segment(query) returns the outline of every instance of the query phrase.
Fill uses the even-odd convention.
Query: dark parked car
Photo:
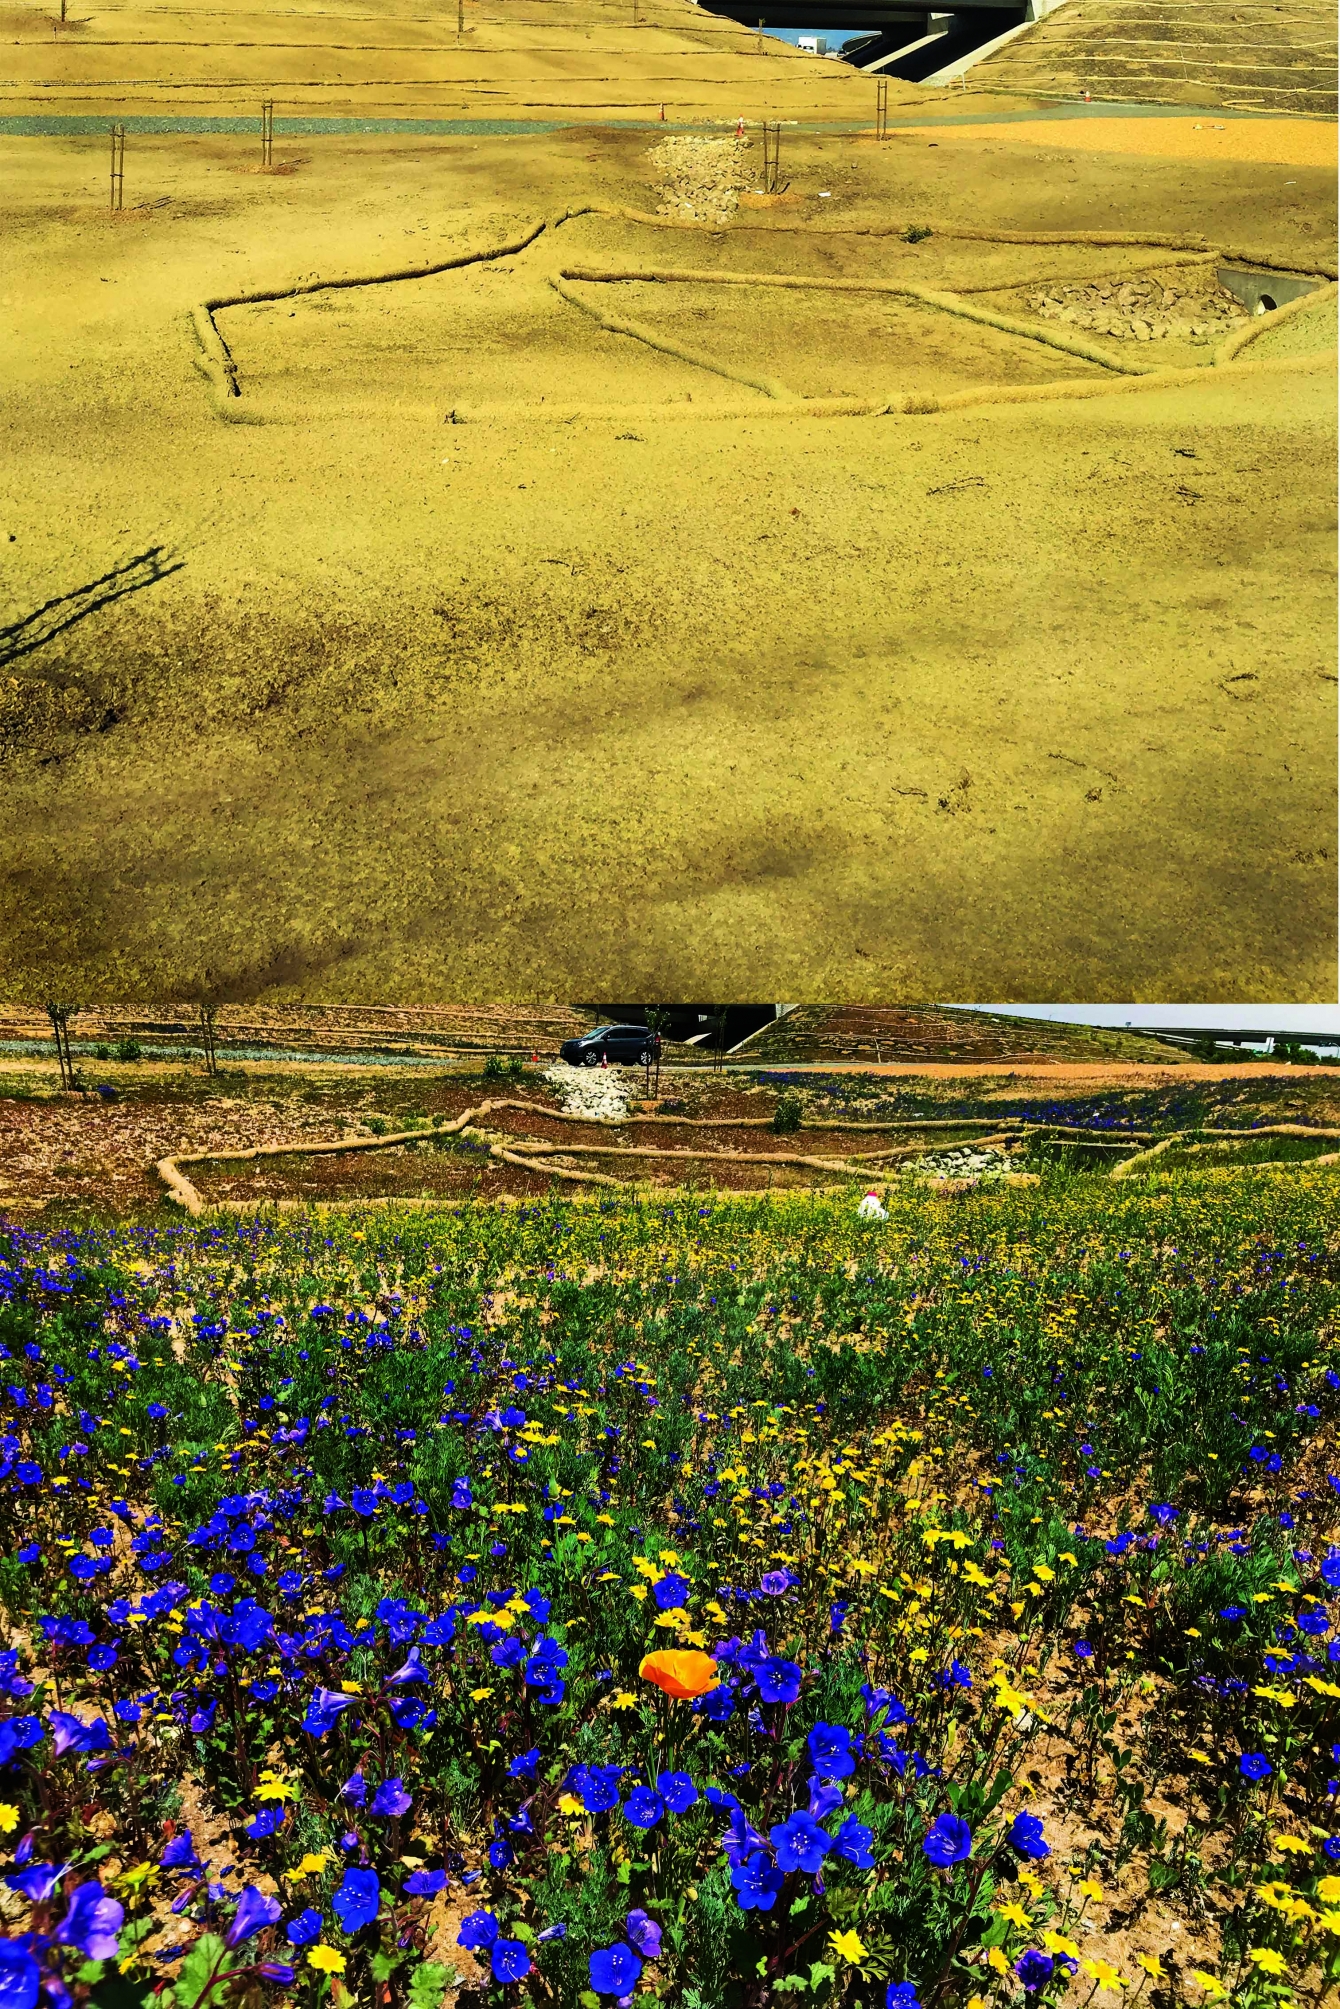
[[[623,1025],[605,1025],[593,1029],[585,1035],[564,1042],[560,1050],[560,1059],[574,1065],[598,1066],[605,1058],[611,1063],[643,1064],[656,1058],[660,1044],[660,1034],[654,1034],[645,1026]]]

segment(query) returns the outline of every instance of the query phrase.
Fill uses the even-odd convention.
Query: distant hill
[[[971,1011],[950,1006],[838,1006],[806,1005],[763,1028],[732,1051],[732,1058],[770,1065],[825,1061],[956,1062],[1093,1061],[1172,1065],[1185,1062],[1187,1055],[1155,1038],[1114,1030]]]
[[[1231,8],[1205,0],[1070,0],[973,68],[974,86],[1005,93],[1074,97],[1087,88],[1095,99],[1180,104],[1209,108],[1271,110],[1334,116],[1337,108],[1337,32],[1334,0],[1234,0]]]
[[[63,25],[56,6],[31,2],[1,9],[7,52],[0,110],[131,113],[160,112],[258,117],[262,99],[273,99],[278,120],[307,115],[596,121],[657,119],[664,103],[668,122],[707,119],[731,127],[738,118],[873,118],[873,87],[848,66],[809,54],[702,10],[685,0],[463,0],[463,32],[452,0],[431,10],[413,0],[253,0],[222,10],[214,0],[70,0]]]
[[[456,1006],[435,1007],[284,1005],[227,1005],[216,1011],[216,1039],[220,1044],[328,1052],[403,1051],[413,1053],[537,1053],[552,1058],[562,1041],[586,1031],[594,1021],[590,1013],[566,1007]],[[131,1038],[146,1046],[200,1046],[199,1009],[192,1005],[107,1005],[80,1010],[70,1023],[73,1041],[113,1044]],[[0,1006],[0,1041],[50,1039],[50,1022],[40,1009]]]

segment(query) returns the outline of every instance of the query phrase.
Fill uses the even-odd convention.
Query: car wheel
[[[585,1066],[594,1067],[600,1065],[601,1055],[599,1050],[591,1049],[586,1052],[583,1058]]]
[[[654,1057],[653,1051],[650,1047],[646,1047],[639,1053],[638,1057],[637,1064],[646,1067],[652,1064]]]

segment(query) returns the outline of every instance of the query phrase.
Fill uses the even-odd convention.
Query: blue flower
[[[598,1949],[590,1955],[588,1969],[591,1986],[596,1993],[621,1998],[632,1994],[642,1971],[642,1962],[627,1943],[620,1941],[607,1948]]]
[[[29,1951],[14,1939],[0,1939],[0,2009],[36,2009],[40,1972],[38,1964]]]
[[[161,1865],[165,1868],[184,1870],[193,1870],[201,1867],[190,1830],[186,1829],[181,1833],[170,1838],[166,1843],[160,1858]]]
[[[785,1823],[772,1826],[769,1834],[777,1853],[778,1867],[784,1871],[802,1870],[814,1875],[820,1871],[824,1857],[832,1848],[832,1839],[808,1813],[798,1810],[791,1814]]]
[[[124,1919],[124,1910],[121,1904],[106,1894],[99,1881],[93,1880],[77,1887],[71,1896],[67,1912],[57,1929],[56,1936],[62,1943],[76,1947],[87,1960],[100,1961],[116,1958],[119,1950],[118,1935]]]
[[[375,1871],[349,1868],[332,1898],[331,1902],[345,1932],[350,1935],[376,1918],[380,1904],[380,1885]]]
[[[1033,1992],[1045,1985],[1051,1979],[1055,1963],[1050,1955],[1035,1949],[1027,1950],[1015,1965],[1014,1971],[1023,1983],[1026,1991]]]
[[[1332,1549],[1320,1565],[1320,1573],[1323,1581],[1330,1589],[1340,1591],[1340,1549]]]
[[[301,1949],[311,1944],[320,1936],[324,1922],[322,1913],[311,1907],[307,1907],[286,1925],[285,1934],[288,1942],[296,1948]]]
[[[973,1844],[972,1833],[967,1823],[953,1814],[941,1814],[933,1824],[922,1842],[923,1852],[934,1865],[946,1868],[966,1859],[970,1855]]]
[[[797,1664],[775,1656],[768,1656],[755,1668],[755,1675],[760,1699],[766,1703],[792,1704],[798,1699],[803,1673]]]
[[[874,1857],[872,1851],[873,1831],[851,1815],[841,1825],[834,1841],[834,1852],[859,1869],[868,1869],[874,1866]]]
[[[645,1960],[654,1960],[659,1958],[662,1948],[662,1928],[644,1909],[636,1908],[627,1913],[626,1926],[631,1944]]]
[[[457,1944],[468,1950],[477,1951],[491,1947],[497,1939],[499,1931],[497,1919],[493,1913],[481,1909],[465,1916],[461,1924]]]
[[[264,1893],[256,1885],[249,1885],[242,1891],[234,1917],[225,1936],[227,1946],[233,1948],[243,1943],[263,1927],[274,1923],[279,1919],[281,1907],[278,1902]]]
[[[310,1699],[302,1724],[304,1731],[317,1738],[323,1738],[333,1728],[341,1713],[352,1705],[355,1698],[318,1686]]]
[[[590,1813],[609,1811],[619,1804],[618,1782],[622,1767],[593,1765],[575,1767],[569,1773],[565,1782],[568,1790],[581,1800],[584,1810]]]
[[[446,1875],[444,1871],[420,1869],[414,1872],[406,1881],[403,1887],[405,1893],[414,1896],[436,1896],[446,1885]]]
[[[6,1875],[5,1881],[9,1888],[19,1892],[36,1905],[47,1900],[68,1869],[68,1864],[35,1863]]]
[[[885,2009],[921,2009],[921,2005],[913,1984],[909,1982],[891,1982],[888,1987],[885,1999]]]
[[[729,1826],[721,1841],[723,1851],[732,1866],[738,1866],[746,1861],[753,1851],[763,1847],[763,1838],[751,1825],[739,1804],[731,1797]],[[715,1804],[713,1797],[720,1789],[708,1788],[708,1798]]]
[[[517,1940],[498,1938],[493,1943],[491,1954],[491,1969],[494,1980],[504,1984],[516,1983],[526,1977],[531,1972],[531,1962],[525,1945]]]
[[[262,1808],[247,1825],[245,1831],[250,1838],[257,1840],[272,1836],[284,1823],[286,1816],[286,1809],[282,1807]]]
[[[386,1818],[397,1817],[408,1811],[413,1802],[413,1797],[404,1787],[401,1778],[393,1777],[384,1781],[378,1789],[369,1811],[371,1816]]]
[[[56,1754],[61,1755],[68,1750],[83,1753],[110,1750],[110,1737],[106,1720],[99,1718],[87,1724],[71,1713],[51,1709],[48,1713],[48,1723],[53,1735]]]
[[[691,1585],[688,1579],[681,1574],[670,1572],[652,1586],[653,1598],[661,1612],[686,1607],[691,1590]]]
[[[662,1819],[665,1813],[665,1804],[657,1792],[646,1786],[639,1786],[631,1792],[622,1809],[623,1816],[629,1823],[643,1829],[651,1829]]]
[[[659,1774],[656,1781],[657,1789],[670,1812],[677,1814],[685,1811],[699,1800],[698,1790],[689,1774],[681,1772],[666,1771]]]
[[[508,1776],[514,1778],[535,1778],[540,1758],[538,1747],[531,1750],[512,1759],[507,1766]]]
[[[1269,1760],[1262,1754],[1246,1753],[1241,1756],[1239,1762],[1239,1770],[1242,1776],[1250,1781],[1259,1781],[1272,1775],[1274,1769]]]
[[[1005,1839],[1021,1854],[1032,1859],[1041,1859],[1050,1854],[1050,1847],[1043,1837],[1042,1819],[1025,1811],[1018,1813]]]
[[[807,1746],[817,1774],[822,1779],[840,1779],[850,1777],[856,1767],[851,1750],[851,1732],[843,1726],[820,1722],[808,1733]]]
[[[809,1802],[806,1811],[816,1819],[822,1821],[842,1806],[844,1798],[843,1790],[840,1785],[823,1779],[813,1774],[808,1781],[809,1789]]]
[[[774,1907],[777,1895],[784,1883],[783,1873],[774,1867],[765,1853],[760,1849],[732,1868],[731,1879],[739,1907],[743,1910],[756,1909],[768,1912]]]

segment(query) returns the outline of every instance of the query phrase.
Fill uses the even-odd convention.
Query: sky
[[[1034,1018],[1121,1028],[1128,1024],[1147,1027],[1165,1026],[1257,1029],[1299,1033],[1340,1033],[1340,1005],[1180,1005],[1104,1004],[1100,1005],[1000,1004],[973,1004],[963,1008]]]

